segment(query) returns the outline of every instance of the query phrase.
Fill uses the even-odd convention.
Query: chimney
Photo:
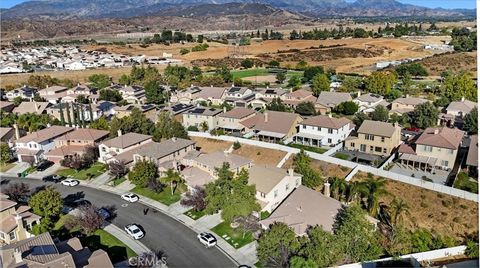
[[[291,168],[289,168],[288,171],[287,170],[289,176],[293,176],[294,174],[294,170]]]
[[[120,129],[118,130],[117,131],[117,135],[118,137],[122,136],[122,130]]]
[[[15,248],[13,254],[13,258],[14,256],[15,263],[21,263],[23,261],[22,254],[17,248]]]
[[[172,137],[172,141],[175,142],[177,141],[177,137]]]
[[[435,135],[439,134],[439,130],[437,127],[435,130],[434,128],[434,133]]]
[[[329,118],[332,118],[332,114],[330,112],[328,115]]]
[[[268,122],[268,112],[265,112],[264,115],[264,121],[267,122]]]
[[[358,91],[357,93],[357,97],[360,97],[361,95],[361,91]]]
[[[330,183],[328,183],[328,181],[324,183],[324,195],[328,197],[330,197]]]
[[[13,125],[15,132],[15,138],[16,140],[20,139],[20,134],[19,129],[17,124],[15,124]]]
[[[227,112],[227,108],[225,107],[223,107],[223,113],[226,113]]]
[[[47,123],[47,128],[50,128],[51,126],[51,124],[49,123]]]
[[[461,102],[465,102],[465,98],[466,97],[462,96]]]

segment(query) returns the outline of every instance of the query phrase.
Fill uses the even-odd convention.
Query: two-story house
[[[152,142],[152,136],[135,133],[130,133],[122,134],[120,130],[117,137],[103,141],[99,146],[99,157],[98,161],[102,163],[107,163],[113,160],[115,160],[114,157],[124,152],[129,151],[142,145]]]
[[[241,121],[241,124],[245,125],[247,128],[252,130],[254,134],[254,138],[262,141],[273,142],[280,142],[290,138],[294,136],[297,132],[297,127],[299,123],[303,120],[301,116],[295,113],[282,112],[274,111],[267,111],[262,114],[259,114],[253,117]]]
[[[170,103],[175,103],[190,104],[198,97],[200,92],[202,91],[199,87],[193,86],[190,87],[184,90],[180,90],[178,91],[170,97]]]
[[[18,88],[8,91],[7,90],[6,97],[9,101],[13,101],[15,98],[19,97],[23,99],[27,99],[32,100],[34,96],[38,89],[24,85],[23,87]]]
[[[55,144],[54,140],[59,137],[75,129],[71,127],[57,126],[48,126],[47,128],[34,132],[21,138],[16,141],[15,147],[19,162],[37,163],[44,158],[44,154],[48,152],[54,148]]]
[[[46,159],[55,163],[59,164],[61,160],[65,159],[67,157],[72,157],[76,155],[82,155],[86,151],[87,147],[91,146],[96,147],[99,142],[104,139],[108,137],[109,131],[100,130],[84,128],[79,128],[55,139],[55,148],[46,153],[45,154]]]
[[[345,141],[345,149],[352,151],[357,151],[368,154],[385,157],[391,155],[392,151],[400,145],[401,141],[401,127],[396,124],[369,120],[365,120],[357,131],[356,135],[349,136]]]
[[[86,85],[77,84],[77,86],[75,86],[67,90],[66,93],[67,95],[61,99],[61,102],[75,102],[78,96],[82,95],[89,99],[93,102],[95,103],[97,101],[98,97],[95,90],[91,88]]]
[[[332,109],[336,107],[338,105],[343,102],[352,101],[352,97],[351,97],[350,93],[342,92],[334,92],[322,91],[316,100],[315,104],[315,108],[319,114],[326,114],[332,111]]]
[[[419,168],[426,171],[432,171],[436,168],[446,170],[452,170],[455,164],[459,148],[461,144],[464,134],[464,132],[456,128],[440,127],[428,128],[417,137],[409,144],[402,145],[399,149],[399,158],[401,163]]]
[[[307,119],[299,123],[298,133],[293,137],[293,141],[300,144],[317,147],[326,146],[333,146],[342,142],[348,137],[355,127],[353,123],[348,118],[335,118],[325,115],[319,115]]]
[[[121,94],[123,99],[132,104],[144,104],[146,101],[145,91],[143,87],[134,85],[129,86],[126,85],[123,87],[118,88],[118,90]]]
[[[155,118],[157,113],[156,106],[157,105],[151,104],[126,104],[128,105],[120,106],[116,106],[112,108],[113,112],[112,112],[116,117],[121,118],[128,116],[130,116],[134,109],[138,109],[141,112],[148,118]]]
[[[40,102],[33,101],[29,102],[23,102],[18,105],[14,110],[13,108],[13,113],[15,113],[19,115],[29,113],[42,114],[46,113],[46,109],[51,106],[51,103],[47,102]]]
[[[192,104],[197,104],[201,102],[206,102],[212,105],[222,105],[225,99],[225,94],[227,90],[226,88],[222,87],[216,87],[210,86],[212,87],[200,87],[201,91],[202,92],[199,92],[195,99],[192,99]]]
[[[53,104],[56,104],[60,102],[62,98],[66,96],[68,88],[63,86],[47,86],[46,88],[38,91],[39,96],[43,98],[49,102]]]
[[[450,103],[446,109],[446,114],[454,116],[460,118],[462,118],[469,113],[475,108],[476,108],[478,103],[467,100],[463,97],[461,101],[454,101]]]
[[[316,99],[312,92],[304,89],[300,89],[295,91],[287,93],[281,96],[281,100],[282,100],[284,104],[294,109],[295,109],[297,105],[303,102],[310,102],[315,103]]]
[[[209,131],[218,127],[218,115],[224,111],[222,109],[203,107],[200,106],[193,109],[189,110],[183,114],[183,124],[185,128],[192,126],[196,127],[200,130],[202,130],[202,125],[203,127],[206,123],[207,129],[205,129]]]
[[[30,211],[30,207],[25,205],[18,205],[17,202],[10,200],[8,196],[0,192],[0,244],[9,244],[24,240],[34,236],[30,231],[34,225],[39,224],[41,217],[31,212]]]
[[[281,168],[270,166],[260,166],[254,165],[249,170],[249,184],[256,185],[256,198],[261,207],[261,211],[266,211],[270,213],[296,188],[301,185],[302,176],[293,172],[293,169],[286,170]]]
[[[232,86],[231,88],[226,91],[226,93],[225,102],[235,107],[248,107],[251,102],[255,99],[255,94],[250,88]]]
[[[406,96],[408,97],[403,97],[395,99],[392,103],[390,113],[393,114],[397,114],[402,115],[402,114],[411,112],[419,105],[430,101],[425,99],[413,97]]]
[[[359,111],[365,113],[369,113],[373,112],[378,105],[384,106],[385,107],[389,105],[389,103],[388,102],[384,100],[383,96],[375,94],[369,93],[367,93],[362,95],[358,94],[360,95],[352,101],[357,104],[359,108]]]
[[[243,133],[245,129],[244,125],[239,122],[243,121],[256,115],[256,111],[246,108],[240,107],[236,107],[229,111],[224,110],[221,114],[218,115],[218,128],[224,129],[226,133]]]

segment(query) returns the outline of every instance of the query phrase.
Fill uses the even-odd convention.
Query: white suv
[[[144,237],[144,233],[143,232],[139,227],[138,225],[134,224],[130,224],[126,226],[125,227],[125,231],[133,238],[137,240],[142,238]]]
[[[210,233],[205,233],[205,232],[197,235],[198,240],[207,248],[215,246],[217,242],[216,238]]]
[[[136,202],[140,199],[139,198],[136,194],[131,193],[128,193],[121,195],[121,198],[126,201],[132,203]]]

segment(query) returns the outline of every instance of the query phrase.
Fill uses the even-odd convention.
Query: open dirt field
[[[380,198],[380,202],[388,204],[395,198],[399,198],[403,200],[408,204],[409,208],[404,221],[406,227],[412,229],[425,228],[431,231],[437,232],[443,235],[448,235],[461,240],[465,234],[472,234],[478,231],[478,204],[474,202],[428,190],[392,180],[387,180],[386,189],[390,194]],[[368,176],[364,173],[358,173],[352,180],[362,180]]]
[[[286,152],[259,147],[242,144],[241,148],[233,151],[233,153],[253,160],[254,165],[261,165],[276,166],[280,161],[286,154]]]
[[[199,150],[205,153],[209,153],[217,151],[224,151],[228,149],[233,144],[230,142],[217,140],[204,138],[195,137],[191,137],[192,140],[196,142],[196,146],[202,148]]]

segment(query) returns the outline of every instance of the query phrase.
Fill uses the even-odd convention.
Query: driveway
[[[45,183],[39,180],[31,179],[21,179],[13,178],[4,178],[14,182],[21,181],[29,184],[31,189],[48,185],[54,185],[64,197],[70,194],[77,194],[84,195],[84,199],[88,200],[93,204],[100,207],[113,205],[116,206],[116,212],[117,216],[113,219],[112,223],[121,228],[128,224],[133,223],[139,224],[145,231],[146,237],[140,240],[142,243],[152,250],[161,251],[166,252],[168,267],[235,267],[236,265],[216,247],[208,249],[199,243],[196,237],[196,233],[187,227],[163,213],[154,210],[140,203],[126,203],[121,200],[119,196],[111,193],[83,186],[69,187],[63,186],[59,184]],[[144,215],[143,210],[149,208],[147,215]]]

